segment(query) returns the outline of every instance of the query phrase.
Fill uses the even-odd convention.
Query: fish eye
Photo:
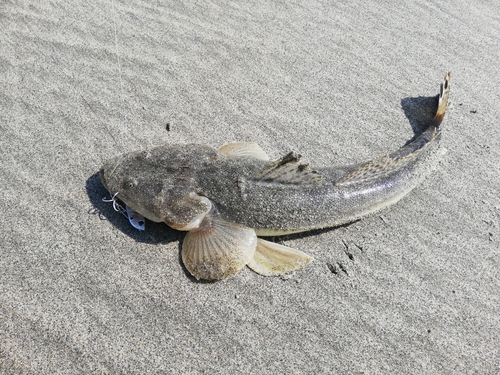
[[[123,188],[126,189],[130,189],[136,186],[137,185],[135,181],[130,180],[123,182]]]

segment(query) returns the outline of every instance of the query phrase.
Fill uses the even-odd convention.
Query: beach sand
[[[387,1],[347,2],[206,2],[104,1],[86,2],[48,1],[28,2],[11,0],[0,3],[0,185],[2,208],[0,264],[0,373],[13,374],[328,374],[500,374],[500,196],[499,191],[500,7],[492,2],[459,1],[398,3]],[[255,141],[274,159],[294,149],[315,167],[362,162],[395,150],[414,136],[406,111],[420,98],[436,95],[443,76],[449,69],[452,73],[451,106],[443,127],[442,145],[447,149],[435,173],[396,205],[345,227],[273,239],[315,257],[315,262],[285,277],[263,277],[246,268],[234,277],[216,283],[198,282],[184,269],[179,255],[183,234],[149,221],[145,232],[137,231],[102,198],[109,196],[96,175],[104,160],[122,153],[163,144],[202,143],[216,147],[232,141]]]

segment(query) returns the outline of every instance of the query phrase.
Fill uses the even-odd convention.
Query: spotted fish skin
[[[251,143],[237,143],[226,145],[218,149],[196,144],[161,146],[148,151],[134,152],[108,161],[100,170],[101,181],[111,194],[124,202],[127,206],[150,220],[165,223],[175,229],[188,231],[182,250],[185,266],[198,279],[220,279],[234,275],[246,265],[262,275],[275,275],[301,268],[313,259],[299,251],[265,241],[256,236],[273,236],[335,226],[353,221],[395,203],[407,194],[435,169],[438,162],[442,123],[449,99],[451,74],[447,72],[437,97],[437,110],[435,116],[427,121],[426,128],[419,136],[398,150],[365,163],[355,165],[314,169],[300,160],[300,155],[292,152],[272,162],[261,148]]]
[[[439,146],[440,134],[435,127],[425,132],[415,140],[418,144],[411,144],[395,155],[391,154],[357,166],[319,169],[314,170],[321,178],[316,181],[314,177],[307,176],[304,183],[287,183],[274,180],[259,180],[254,178],[252,172],[258,173],[263,164],[258,162],[246,163],[247,174],[242,174],[236,163],[224,163],[223,171],[216,176],[211,174],[201,174],[197,176],[200,192],[214,203],[220,215],[225,219],[252,227],[259,236],[273,236],[335,226],[353,221],[396,202],[414,188],[434,169],[439,158],[436,152]],[[235,182],[228,186],[227,180]]]
[[[448,101],[450,86],[450,74],[447,73],[441,87],[437,100],[438,109],[435,116],[428,124],[427,129],[415,139],[397,151],[365,163],[349,166],[331,167],[312,170],[309,166],[302,164],[296,154],[291,153],[275,162],[269,163],[257,160],[251,162],[239,161],[246,166],[222,163],[217,173],[205,173],[198,176],[202,192],[215,203],[220,213],[226,218],[253,228],[259,236],[272,236],[340,225],[350,222],[395,203],[407,194],[435,169],[440,157],[441,124]],[[282,178],[276,174],[270,177],[270,164],[285,170],[285,174]],[[233,181],[232,185],[226,182]]]

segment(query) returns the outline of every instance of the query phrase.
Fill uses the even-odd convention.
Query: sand
[[[48,1],[28,2],[12,0],[0,3],[0,185],[2,208],[0,251],[0,373],[39,374],[283,374],[500,374],[500,204],[499,191],[500,7],[492,2],[457,1],[400,3],[385,1],[349,2],[208,2],[102,1],[88,2]],[[215,283],[198,282],[188,275],[178,255],[183,235],[163,225],[148,223],[146,232],[139,232],[101,199],[107,195],[96,174],[105,159],[130,151],[165,144],[196,142],[216,147],[231,141],[256,141],[273,158],[294,149],[314,166],[357,163],[397,149],[414,135],[404,109],[419,98],[435,95],[446,70],[452,70],[452,104],[443,129],[443,145],[447,151],[434,174],[395,206],[343,228],[274,239],[278,242],[302,250],[316,259],[308,267],[284,277],[266,278],[246,269],[234,277]]]

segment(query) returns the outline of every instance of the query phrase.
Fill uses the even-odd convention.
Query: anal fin
[[[313,258],[298,250],[258,238],[257,241],[257,247],[254,255],[247,265],[255,272],[265,276],[274,276],[283,274],[291,271],[300,269],[313,260]]]

